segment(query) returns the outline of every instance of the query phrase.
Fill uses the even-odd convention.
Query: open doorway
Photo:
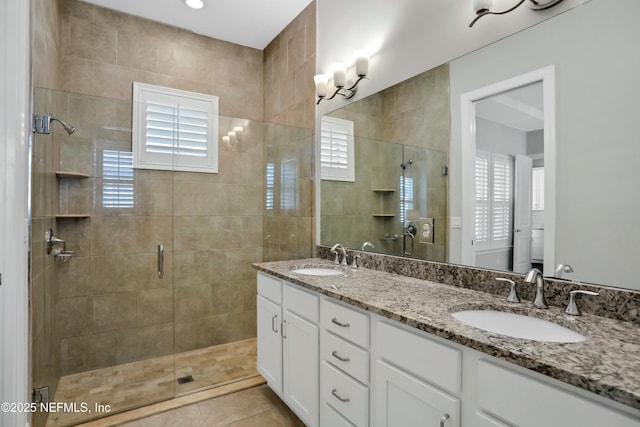
[[[540,202],[539,196],[544,194],[544,188],[540,188],[544,174],[544,113],[542,83],[537,82],[476,101],[475,106],[476,137],[475,180],[475,232],[474,247],[476,254],[476,265],[480,267],[524,273],[534,266],[542,270],[543,266],[544,218],[544,204]]]
[[[546,273],[553,270],[555,223],[555,205],[549,202],[555,199],[555,153],[553,67],[547,68],[508,80],[462,95],[463,141],[462,147],[463,165],[463,239],[462,251],[463,263],[485,268],[523,273],[535,266]]]

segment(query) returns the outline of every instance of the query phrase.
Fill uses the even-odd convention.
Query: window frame
[[[334,117],[324,116],[321,118],[320,141],[320,160],[321,180],[329,180],[349,182],[355,182],[355,163],[354,140],[354,122],[349,120],[340,119]],[[346,167],[342,168],[331,166],[327,166],[323,165],[322,155],[322,151],[325,146],[323,143],[323,133],[327,131],[346,135]],[[329,148],[331,151],[333,148]]]
[[[213,173],[218,173],[218,157],[219,97],[215,96],[136,82],[133,82],[132,142],[133,162],[135,169],[145,169]],[[142,108],[150,103],[171,108],[182,108],[207,113],[207,129],[206,156],[193,156],[176,153],[179,146],[180,141],[174,138],[173,153],[161,153],[147,151],[146,126],[147,122],[146,108]],[[174,134],[179,130],[179,123],[174,123]],[[173,116],[179,117],[180,112]]]

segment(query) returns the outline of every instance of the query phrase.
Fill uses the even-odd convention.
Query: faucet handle
[[[331,254],[335,254],[334,263],[334,264],[339,265],[339,254],[337,250],[331,250],[330,252]]]
[[[511,303],[518,303],[520,302],[520,298],[517,294],[516,287],[516,283],[512,280],[504,278],[499,277],[495,279],[496,281],[509,283],[511,286],[510,292],[506,300]]]
[[[361,255],[354,255],[353,258],[351,268],[355,270],[356,269],[358,268],[358,259],[362,258],[361,257]]]
[[[579,316],[581,313],[575,301],[576,294],[583,294],[595,296],[599,296],[599,293],[591,291],[583,290],[573,290],[575,291],[570,291],[569,296],[569,301],[567,306],[564,312],[570,315]]]

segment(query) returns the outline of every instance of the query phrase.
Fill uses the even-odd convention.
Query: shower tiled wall
[[[300,129],[273,127],[268,131],[269,141],[289,141],[284,144],[273,144],[265,147],[266,162],[274,167],[274,205],[266,210],[264,221],[264,259],[268,261],[309,257],[313,252],[314,233],[313,218],[314,195],[313,190],[313,143],[310,135],[301,137]],[[315,90],[313,80],[315,73],[316,13],[314,0],[264,50],[264,122],[312,129],[315,125]],[[294,190],[297,196],[293,201],[286,195]]]

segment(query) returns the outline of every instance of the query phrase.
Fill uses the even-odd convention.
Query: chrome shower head
[[[64,129],[68,134],[69,135],[73,134],[76,130],[77,128],[74,126],[70,125],[62,120],[51,115],[49,116],[48,116],[50,121],[53,120],[57,121],[62,125]]]
[[[51,121],[58,121],[63,127],[66,132],[70,135],[74,133],[77,128],[50,114],[51,115],[42,115],[44,116],[35,115],[34,120],[34,132],[42,134],[50,134],[50,125]]]

